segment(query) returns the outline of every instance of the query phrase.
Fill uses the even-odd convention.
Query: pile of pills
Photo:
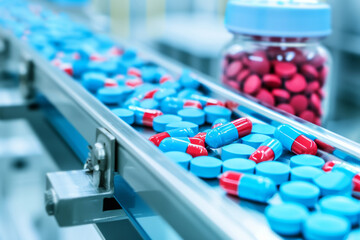
[[[222,82],[237,90],[253,96],[267,104],[273,106],[311,122],[320,125],[322,113],[321,103],[324,96],[323,89],[328,72],[326,64],[327,59],[319,53],[314,55],[312,51],[307,52],[307,48],[284,48],[271,46],[267,48],[253,52],[243,51],[231,52],[226,55],[223,63]]]
[[[360,204],[353,196],[360,196],[360,174],[357,169],[346,163],[335,161],[326,161],[315,154],[325,145],[315,138],[288,125],[273,126],[251,118],[237,118],[223,101],[205,95],[195,75],[186,69],[179,77],[170,73],[165,69],[150,61],[144,60],[134,49],[123,49],[106,37],[93,35],[89,30],[79,25],[71,24],[66,16],[49,14],[40,8],[19,9],[11,7],[5,11],[0,10],[4,17],[0,22],[3,27],[13,30],[16,35],[29,43],[56,66],[70,75],[122,120],[128,124],[142,126],[152,130],[156,133],[148,139],[171,160],[178,164],[184,169],[205,180],[219,178],[219,186],[228,194],[259,203],[270,203],[276,194],[280,197],[282,203],[269,205],[265,210],[265,214],[271,228],[281,235],[290,236],[302,234],[306,239],[342,239],[349,233],[351,228],[359,226]],[[320,105],[321,87],[325,78],[326,70],[323,60],[316,56],[310,60],[298,53],[288,62],[275,61],[273,56],[260,52],[252,55],[241,53],[227,57],[224,74],[224,80],[239,89],[271,104],[303,117],[313,115],[309,120],[318,123],[321,114]],[[317,83],[319,87],[308,87]],[[40,21],[46,19],[47,25]]]

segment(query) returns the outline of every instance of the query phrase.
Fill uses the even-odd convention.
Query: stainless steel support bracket
[[[23,53],[21,57],[19,62],[18,69],[20,84],[20,89],[22,94],[25,99],[31,99],[35,96],[34,79],[34,64],[32,60],[30,55],[26,53]]]
[[[115,139],[108,131],[103,128],[98,128],[96,132],[96,141],[90,148],[90,155],[84,170],[57,172],[47,174],[47,183],[45,195],[45,202],[46,210],[49,215],[54,215],[60,226],[69,226],[118,220],[126,218],[126,214],[118,205],[114,207],[113,193],[114,165],[116,152]]]

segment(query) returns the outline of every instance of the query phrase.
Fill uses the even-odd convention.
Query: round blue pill
[[[222,161],[216,158],[207,156],[202,156],[194,158],[193,158],[190,163],[190,171],[194,174],[199,177],[206,178],[215,178],[221,173]]]
[[[111,110],[114,114],[120,118],[125,122],[129,124],[133,124],[135,119],[134,115],[135,115],[133,111],[123,108],[115,108]]]
[[[183,128],[190,128],[196,135],[199,131],[198,125],[191,122],[183,121],[179,121],[181,122],[172,122],[167,124],[166,127],[166,131],[174,129]]]
[[[279,185],[289,180],[290,167],[287,165],[283,163],[274,161],[270,161],[268,162],[262,162],[258,164],[257,164],[255,169],[256,175],[260,175],[272,179],[276,185]]]
[[[305,154],[301,154],[301,155],[292,156],[290,159],[290,166],[291,168],[295,167],[304,166],[310,166],[314,167],[319,168],[321,169],[325,163],[325,161],[321,158],[317,156]]]
[[[312,183],[314,179],[325,173],[321,169],[309,166],[302,166],[300,167],[296,167],[291,169],[291,173],[290,180],[293,181],[305,181],[310,182]]]
[[[350,232],[350,223],[344,218],[328,214],[320,213],[311,214],[307,219],[304,224],[303,234],[305,237],[305,239],[317,239],[336,240],[340,240],[345,239],[346,235]]]
[[[128,87],[124,86],[120,86],[118,87],[114,87],[102,88],[98,90],[97,94],[97,98],[102,102],[106,104],[117,104],[123,102],[128,96],[132,91],[132,89]]]
[[[345,240],[356,240],[360,239],[360,229],[353,231],[349,234],[347,239]]]
[[[169,151],[171,152],[166,152],[165,155],[173,161],[180,165],[181,166],[185,169],[188,170],[190,161],[193,159],[192,156],[186,153],[182,152],[174,151]]]
[[[197,89],[200,85],[200,83],[196,80],[196,76],[188,70],[184,70],[182,74],[179,79],[179,81],[184,88],[188,88]]]
[[[167,97],[171,97],[175,96],[177,92],[176,91],[175,89],[167,88],[163,89],[161,89],[155,93],[154,98],[156,101],[160,102],[166,98]]]
[[[305,221],[309,214],[307,209],[303,206],[295,203],[285,203],[278,205],[274,205],[268,206],[265,210],[265,215],[267,219],[272,230],[277,233],[283,235],[290,236],[299,234]]]
[[[352,189],[352,179],[341,172],[327,172],[314,179],[314,183],[319,187],[321,192],[321,196],[332,195],[351,195]]]
[[[195,108],[184,108],[186,109],[179,110],[177,114],[185,121],[191,122],[198,125],[203,125],[205,121],[205,114],[203,110]]]
[[[91,92],[96,93],[97,90],[105,86],[106,75],[102,73],[94,72],[86,72],[82,77],[82,84],[87,90]]]
[[[159,105],[158,101],[157,101],[153,99],[146,99],[140,102],[140,107],[146,109],[158,109]]]
[[[153,129],[157,132],[162,132],[166,131],[166,125],[170,123],[181,122],[182,120],[182,118],[178,116],[170,114],[165,114],[154,118],[153,121]]]
[[[178,91],[181,87],[180,83],[177,81],[167,81],[161,84],[160,85],[161,88],[174,89],[176,91]]]
[[[253,161],[247,159],[241,158],[231,158],[233,159],[229,159],[223,162],[223,172],[229,171],[233,171],[237,172],[254,174],[256,163]]]
[[[222,147],[221,154],[221,159],[225,161],[225,160],[235,158],[249,158],[252,153],[255,152],[256,149],[250,146],[242,144],[237,143],[233,143],[226,146]]]
[[[276,128],[270,125],[266,124],[254,123],[252,129],[251,133],[256,134],[261,134],[266,135],[270,137],[274,137],[274,135]]]
[[[359,223],[360,215],[360,205],[359,201],[355,200],[354,198],[343,196],[329,196],[322,198],[319,203],[322,212],[347,218],[352,225],[355,225]]]
[[[280,195],[281,199],[285,202],[295,202],[311,208],[314,207],[320,195],[320,190],[317,186],[313,184],[308,182],[298,181],[293,181],[282,184],[280,187]]]
[[[216,120],[220,118],[224,118],[225,119],[228,121],[230,121],[231,115],[231,111],[228,109],[224,107],[220,106],[208,106],[204,108],[204,109],[206,116],[206,122],[211,124]]]
[[[253,147],[256,149],[264,142],[269,139],[270,139],[270,137],[266,135],[260,134],[249,134],[241,139],[242,143]]]

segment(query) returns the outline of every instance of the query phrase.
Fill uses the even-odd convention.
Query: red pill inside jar
[[[296,65],[292,64],[294,63],[286,62],[276,62],[275,65],[275,72],[278,76],[286,78],[292,77],[297,71]]]
[[[244,81],[244,79],[246,79],[250,74],[251,73],[249,69],[243,69],[243,71],[242,69],[238,75],[237,74],[236,81],[240,83]]]
[[[308,105],[308,101],[307,97],[301,94],[300,94],[292,97],[290,101],[290,105],[292,106],[295,111],[296,114],[299,114],[307,109]]]
[[[314,110],[319,114],[321,113],[321,101],[319,96],[315,93],[313,93],[310,98],[310,103]]]
[[[286,81],[285,84],[286,89],[293,93],[299,93],[304,91],[307,85],[307,83],[304,77],[300,74],[295,74],[292,78]]]
[[[319,74],[316,68],[312,65],[308,64],[305,64],[301,67],[301,71],[304,76],[310,79],[314,79],[319,77]]]
[[[260,89],[260,90],[255,97],[263,102],[264,102],[271,106],[274,106],[275,102],[275,100],[273,96],[268,90],[264,89]]]
[[[224,83],[232,88],[240,91],[240,87],[238,82],[229,80],[225,82]]]
[[[289,56],[292,53],[294,55],[292,59],[287,59],[287,60],[292,62],[296,64],[302,64],[306,62],[307,60],[305,55],[304,54],[303,50],[301,50],[294,48],[295,49],[291,49],[291,51],[288,51]]]
[[[319,117],[315,117],[314,124],[319,125],[317,126],[321,126],[321,118]]]
[[[284,103],[282,104],[280,104],[276,106],[277,108],[282,110],[293,115],[295,114],[295,110],[294,109],[291,105]]]
[[[245,80],[243,88],[243,91],[248,94],[253,95],[257,93],[260,90],[261,86],[261,81],[259,77],[257,75],[253,74],[254,75],[251,75]]]
[[[282,81],[281,81],[280,77],[274,74],[265,74],[263,77],[263,79],[264,85],[270,88],[277,88],[281,86],[282,85]]]
[[[326,61],[326,58],[320,55],[318,55],[314,56],[310,61],[310,64],[314,66],[315,68],[319,68],[319,67],[323,66]]]
[[[271,93],[272,93],[272,94],[276,100],[276,101],[280,103],[285,102],[287,102],[290,98],[290,93],[287,91],[283,89],[273,89]]]
[[[243,66],[242,62],[240,61],[233,61],[233,62],[229,64],[226,70],[226,75],[230,78],[234,77],[242,70]]]
[[[314,112],[313,112],[309,110],[307,110],[303,111],[303,112],[299,114],[299,117],[310,122],[314,122],[315,120],[315,116]]]
[[[308,83],[307,88],[306,86],[305,92],[306,94],[310,94],[315,92],[320,89],[320,85],[318,81],[315,80],[315,81]]]
[[[266,53],[262,52],[255,52],[255,53],[249,56],[246,62],[246,63],[251,71],[257,74],[263,75],[264,74],[269,73],[270,69],[270,63],[266,56]]]

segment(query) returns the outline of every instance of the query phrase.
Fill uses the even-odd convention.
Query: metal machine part
[[[106,129],[100,128],[96,130],[96,141],[91,148],[90,156],[85,165],[85,170],[57,172],[47,174],[47,189],[45,193],[45,206],[46,210],[49,215],[54,215],[60,226],[68,226],[91,223],[120,220],[127,218],[121,207],[115,204],[113,199],[114,187],[113,181],[114,177],[115,149],[115,139]]]
[[[99,127],[106,128],[115,138],[117,143],[116,148],[115,170],[144,202],[174,228],[179,235],[184,238],[228,239],[275,239],[280,238],[271,231],[266,224],[259,224],[259,214],[249,211],[225,196],[212,189],[204,182],[186,172],[164,157],[164,154],[143,137],[135,130],[120,119],[84,89],[79,84],[64,73],[52,66],[27,45],[5,32],[0,30],[0,35],[6,36],[12,42],[12,47],[28,53],[33,57],[34,67],[34,85],[37,90],[42,93],[89,143],[98,142],[92,133]],[[209,94],[217,98],[230,100],[248,110],[247,114],[253,113],[265,120],[289,124],[313,135],[353,158],[355,163],[359,165],[360,145],[312,124],[301,121],[296,118],[289,118],[271,109],[265,107],[236,93],[209,81],[199,74],[199,81],[209,89]],[[64,188],[64,180],[75,181],[77,186],[82,184],[90,189],[95,189],[94,185],[87,178],[84,182],[85,170],[83,175],[77,175],[71,176],[70,171],[68,176],[60,174],[63,178],[49,177],[49,184],[55,185],[57,195],[54,202],[59,201],[61,196],[64,203],[71,203],[78,206],[75,201],[79,195],[78,189]],[[176,74],[181,73],[183,67],[137,46],[143,57],[151,60]],[[59,202],[53,207],[56,216],[58,210],[60,218]],[[99,204],[88,211],[98,212],[100,202],[95,202]],[[115,192],[117,199],[120,203],[125,200]],[[93,220],[93,216],[87,216],[85,211],[82,221],[86,218]],[[52,209],[51,203],[49,207],[50,213]],[[129,207],[128,212],[133,211]]]
[[[24,53],[20,61],[18,71],[19,72],[20,88],[22,94],[24,98],[29,100],[35,96],[34,81],[34,66],[30,55],[26,53]]]

